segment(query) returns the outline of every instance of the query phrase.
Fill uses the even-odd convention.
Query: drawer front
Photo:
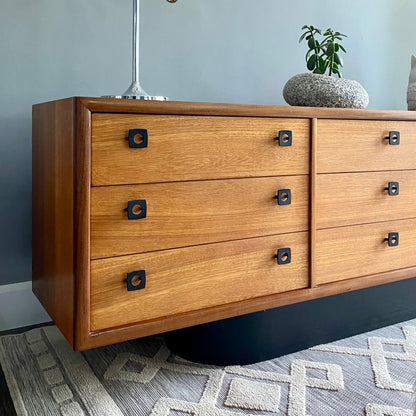
[[[207,245],[155,252],[144,254],[91,261],[91,331],[125,325],[148,320],[248,299],[308,287],[308,232],[298,233]],[[145,272],[145,285],[141,289],[128,291],[126,281],[127,273],[134,272],[138,275],[140,270]],[[286,249],[279,253],[279,261],[287,264],[279,264],[275,257],[278,249]],[[285,256],[288,252],[290,247],[291,259]],[[136,287],[141,287],[136,278]]]
[[[389,171],[385,172],[375,172],[340,174],[321,174],[317,176],[316,211],[318,228],[324,228],[340,226],[384,221],[416,217],[416,171]]]
[[[95,187],[91,189],[91,258],[100,258],[215,242],[308,230],[309,175],[301,176],[205,181],[152,184],[127,186]],[[130,200],[131,211],[126,212]]]
[[[408,169],[416,169],[416,126],[416,122],[410,122],[343,120],[318,120],[318,159],[317,168],[319,173],[395,170]],[[400,140],[398,144],[394,140],[395,132],[400,132]],[[392,144],[386,138],[390,136],[392,132]]]
[[[416,265],[416,219],[370,224],[336,228],[317,231],[316,240],[316,265],[317,283],[321,284],[400,269]],[[398,246],[391,246],[385,239],[392,233],[399,233]]]
[[[234,117],[139,115],[119,114],[92,114],[92,185],[132,184],[209,179],[283,175],[290,171],[291,175],[309,173],[309,142],[310,120]],[[147,147],[131,148],[128,139],[129,131],[136,129],[146,130],[147,137]],[[290,130],[292,135],[292,146],[285,140],[281,140],[281,146],[276,138],[284,130]]]

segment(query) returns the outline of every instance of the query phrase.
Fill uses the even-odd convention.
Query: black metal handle
[[[130,148],[146,148],[148,145],[148,131],[145,129],[131,129],[130,128],[128,137],[129,145]]]
[[[278,199],[277,200],[278,205],[290,205],[291,203],[291,190],[289,189],[281,189],[279,190],[278,190],[277,194],[274,198]]]
[[[390,232],[389,234],[388,232],[388,237],[384,240],[388,242],[388,246],[392,247],[400,245],[399,244],[399,233],[397,232]]]
[[[399,145],[400,143],[400,132],[398,131],[390,131],[389,134],[390,135],[386,137],[386,140],[389,140],[389,145]]]
[[[394,196],[399,195],[399,182],[390,182],[389,181],[388,186],[389,187],[383,188],[389,192],[387,193],[391,196]]]
[[[277,141],[278,139],[279,145],[280,146],[291,146],[292,144],[292,131],[288,130],[281,130],[276,138]]]
[[[277,262],[280,266],[281,265],[287,264],[291,262],[291,248],[281,248],[277,250],[277,254],[274,256],[277,260]]]
[[[130,200],[132,201],[128,201],[127,211],[129,220],[135,220],[139,219],[146,218],[147,212],[147,205],[146,200]]]
[[[137,290],[144,289],[146,285],[146,275],[145,270],[136,270],[138,271],[134,271],[127,273],[127,280],[126,278],[127,286],[127,290],[129,291],[133,291]]]

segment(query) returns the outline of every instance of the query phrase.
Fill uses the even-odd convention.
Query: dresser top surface
[[[113,113],[171,114],[176,115],[201,115],[224,116],[269,117],[304,118],[337,119],[391,120],[401,120],[416,121],[416,111],[362,109],[340,108],[306,107],[271,105],[241,104],[191,102],[179,101],[149,101],[94,97],[71,97],[63,100],[72,100],[78,108],[82,108],[94,113],[108,112]],[[41,106],[45,104],[36,104],[32,107]],[[51,104],[62,100],[48,102]]]

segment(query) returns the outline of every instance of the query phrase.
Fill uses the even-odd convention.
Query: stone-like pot
[[[286,102],[293,106],[329,107],[346,108],[366,108],[369,102],[369,97],[367,92],[357,81],[323,75],[308,73],[302,73],[294,76],[287,82],[283,90],[283,95]]]

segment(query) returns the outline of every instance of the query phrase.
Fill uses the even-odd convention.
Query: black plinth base
[[[407,280],[286,306],[192,327],[166,333],[166,342],[172,352],[190,361],[208,364],[223,365],[246,364],[262,361],[308,348],[315,345],[329,342],[414,318],[416,317],[416,277]]]

